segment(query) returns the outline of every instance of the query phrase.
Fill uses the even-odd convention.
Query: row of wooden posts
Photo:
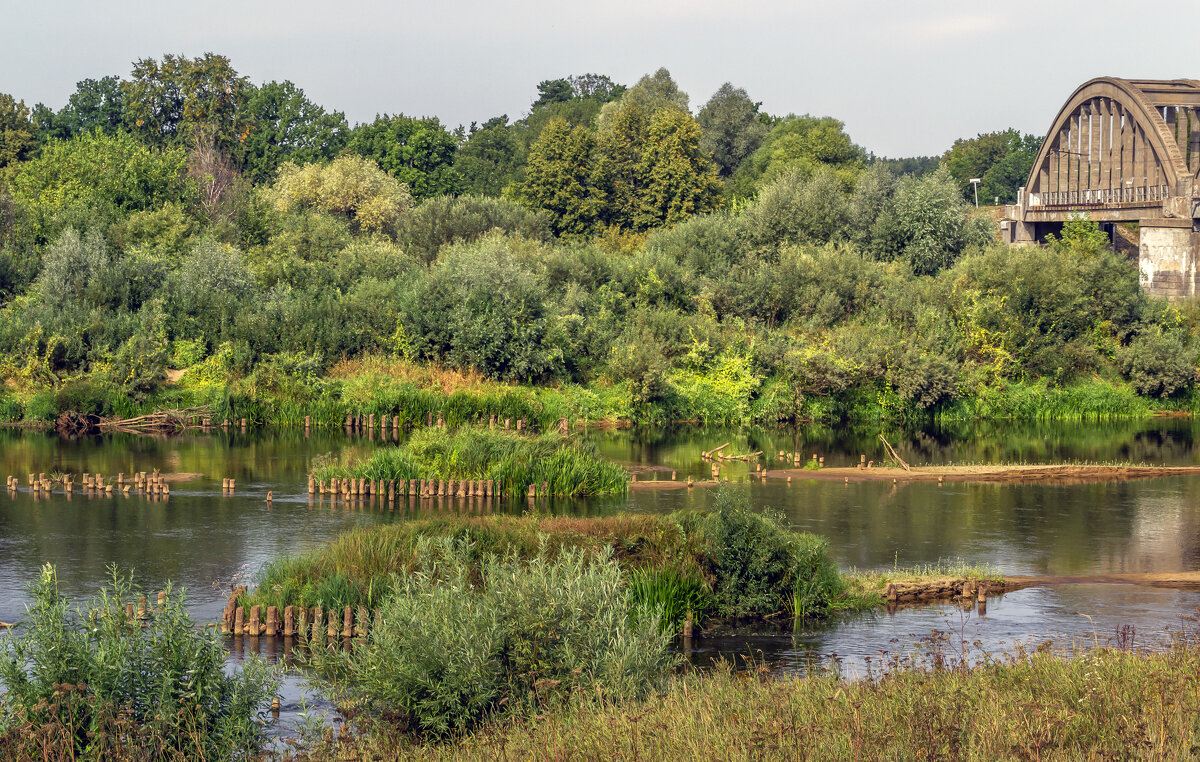
[[[115,490],[127,494],[132,490],[140,493],[170,495],[170,486],[159,473],[136,472],[128,481],[123,473],[118,473],[115,482],[105,480],[103,475],[84,472],[80,476],[80,489],[88,493],[102,492],[111,495]],[[27,477],[27,488],[34,493],[51,493],[58,484],[67,495],[71,494],[75,488],[75,475],[68,474],[50,478],[44,473],[34,474],[30,473]],[[8,475],[7,486],[10,492],[18,491],[21,485],[17,477]]]
[[[390,427],[393,432],[399,432],[403,425],[401,415],[382,414],[377,417],[374,413],[355,415],[347,414],[344,423],[344,428],[349,433],[358,433],[379,431],[386,432]],[[529,429],[529,423],[522,417],[514,420],[510,417],[499,420],[495,414],[488,416],[487,422],[489,429],[495,429],[499,424],[505,430],[523,431]],[[427,426],[442,428],[447,424],[441,412],[436,413],[427,412]],[[557,421],[557,429],[565,435],[570,431],[569,418],[563,417]],[[307,431],[312,428],[312,416],[304,416],[304,426]],[[578,426],[581,430],[587,426],[585,420],[581,417],[578,421]],[[483,425],[484,418],[481,414],[473,422],[478,425]]]
[[[248,608],[237,604],[238,597],[246,592],[244,587],[240,587],[231,594],[223,613],[220,631],[225,634],[274,637],[297,637],[316,641],[367,637],[369,630],[380,628],[382,620],[382,611],[376,607],[373,612],[365,606],[345,606],[343,610],[332,609],[326,613],[321,606],[308,607],[293,605],[285,606],[281,614],[278,607],[255,605]]]
[[[504,491],[492,480],[444,480],[426,479],[374,480],[363,478],[335,478],[328,481],[318,479],[311,472],[308,477],[307,491],[309,495],[330,495],[335,498],[340,497],[349,500],[369,500],[373,496],[382,500],[385,496],[390,503],[398,497],[411,496],[427,497],[444,496],[489,498],[501,495]],[[543,481],[541,485],[533,484],[527,486],[526,495],[531,498],[550,495],[550,483]]]
[[[192,418],[191,420],[196,423],[205,431],[211,431],[214,427],[211,417],[202,417],[200,418]],[[239,422],[239,428],[244,434],[248,429],[248,419],[242,417]],[[232,422],[228,419],[224,419],[219,427],[226,431],[231,428]]]

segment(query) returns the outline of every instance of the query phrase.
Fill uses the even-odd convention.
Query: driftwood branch
[[[909,466],[896,452],[884,437],[882,433],[880,433],[879,438],[892,459],[896,461],[906,472],[911,470]]]
[[[102,431],[139,433],[146,432],[179,431],[191,428],[200,428],[200,424],[192,422],[195,418],[211,415],[211,409],[205,406],[191,408],[159,411],[129,418],[101,418],[95,426]]]

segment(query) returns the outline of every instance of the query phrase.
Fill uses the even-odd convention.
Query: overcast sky
[[[1178,0],[1064,2],[1055,0],[978,3],[961,0],[744,0],[735,3],[712,0],[460,0],[448,2],[367,0],[262,2],[255,0],[212,0],[205,2],[110,0],[0,0],[0,89],[26,101],[61,108],[79,79],[115,74],[127,77],[133,59],[171,52],[192,56],[211,51],[229,56],[235,68],[255,82],[290,79],[323,107],[344,111],[351,122],[370,120],[378,112],[435,115],[453,127],[504,113],[515,119],[526,113],[540,80],[587,72],[603,73],[627,85],[660,67],[667,67],[698,109],[725,80],[742,87],[771,114],[809,113],[840,118],[855,141],[879,155],[899,156],[942,153],[956,138],[1012,127],[1041,135],[1073,88],[1094,76],[1200,79],[1200,3]]]

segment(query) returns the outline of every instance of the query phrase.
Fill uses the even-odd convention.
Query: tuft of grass
[[[623,494],[628,488],[629,477],[624,469],[601,458],[589,442],[553,434],[528,434],[471,427],[429,428],[420,430],[401,446],[374,450],[366,459],[352,457],[342,462],[323,462],[314,469],[318,479],[327,480],[335,478],[493,480],[497,495],[523,495],[529,486],[546,484],[553,495],[568,496]]]

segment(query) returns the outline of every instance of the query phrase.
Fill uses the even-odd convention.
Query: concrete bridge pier
[[[1139,251],[1139,278],[1142,289],[1151,295],[1175,299],[1197,296],[1197,270],[1200,263],[1200,235],[1193,220],[1189,218],[1155,218],[1140,220]]]

